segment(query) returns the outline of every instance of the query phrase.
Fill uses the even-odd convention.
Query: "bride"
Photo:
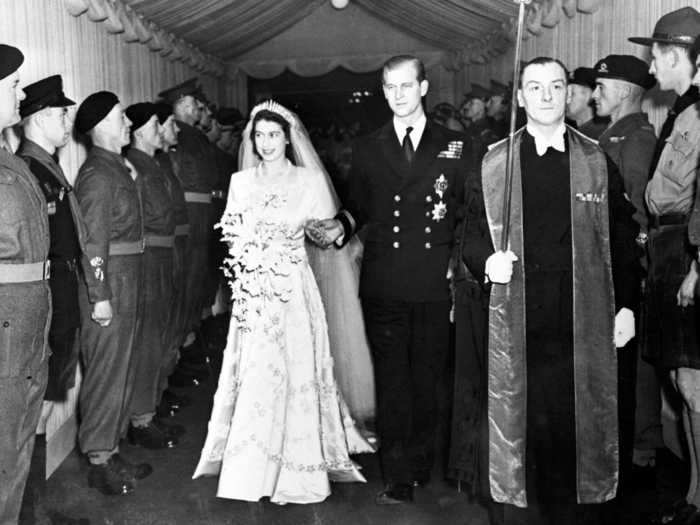
[[[372,447],[358,432],[336,383],[323,301],[305,249],[305,228],[311,228],[314,220],[334,215],[336,205],[332,188],[297,117],[275,102],[266,102],[255,107],[243,137],[253,148],[243,148],[243,170],[232,176],[227,206],[220,225],[229,249],[225,272],[230,281],[233,303],[231,320],[220,378],[203,450],[194,477],[220,474],[217,496],[254,502],[267,495],[275,503],[311,503],[323,501],[330,493],[330,481],[366,481],[348,455],[373,451]],[[297,165],[292,164],[285,153],[291,145]],[[311,250],[318,266],[325,267],[323,257]]]

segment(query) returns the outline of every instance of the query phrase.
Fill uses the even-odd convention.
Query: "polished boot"
[[[389,505],[412,502],[413,500],[413,486],[409,484],[402,484],[389,483],[385,487],[376,497],[375,502],[379,505]]]
[[[176,388],[180,388],[197,387],[201,385],[201,380],[196,378],[192,375],[187,373],[180,369],[177,369],[169,376],[168,381],[170,386]]]
[[[131,478],[121,471],[111,458],[105,464],[90,464],[88,475],[88,483],[89,487],[98,489],[103,495],[125,495],[130,493],[135,489]]]
[[[152,420],[153,425],[166,435],[168,437],[173,438],[177,438],[185,434],[186,430],[184,426],[179,424],[166,422],[156,417]]]
[[[136,427],[131,425],[127,433],[127,437],[130,444],[139,446],[150,449],[154,449],[173,448],[178,442],[176,438],[167,435],[152,422],[144,427]]]
[[[147,463],[142,463],[134,464],[124,459],[119,453],[113,455],[110,459],[118,470],[118,471],[127,476],[132,480],[140,480],[145,478],[153,472],[153,469],[151,465]]]
[[[172,391],[167,389],[163,392],[162,399],[176,410],[183,408],[191,404],[191,400],[186,396],[176,394]]]

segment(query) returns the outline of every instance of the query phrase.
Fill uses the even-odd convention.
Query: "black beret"
[[[156,105],[150,102],[144,102],[131,105],[125,111],[127,116],[132,123],[131,130],[136,131],[149,121],[154,115],[157,115],[157,110]]]
[[[80,133],[85,134],[91,130],[108,115],[115,105],[119,104],[119,99],[114,93],[107,91],[101,91],[89,95],[80,105],[76,113],[75,122],[75,129]]]
[[[593,90],[596,86],[595,82],[596,76],[595,70],[593,68],[583,67],[580,67],[569,73],[568,83],[581,85],[589,88]]]
[[[23,88],[26,97],[20,104],[20,117],[25,118],[47,107],[60,107],[73,106],[75,102],[67,98],[63,91],[62,79],[60,75],[54,75],[38,81]]]
[[[180,84],[162,91],[157,95],[164,101],[173,104],[183,97],[190,95],[197,98],[200,96],[200,90],[196,76]]]
[[[173,115],[173,110],[172,105],[165,102],[158,102],[154,104],[156,113],[161,124],[164,124],[171,115]]]
[[[610,55],[596,63],[595,68],[597,78],[605,78],[623,80],[637,85],[645,89],[649,89],[655,85],[656,81],[653,75],[649,74],[649,67],[647,63],[640,59],[631,55]]]
[[[0,79],[3,79],[15,72],[22,64],[24,60],[24,56],[20,50],[15,47],[3,44],[0,44]]]
[[[237,122],[243,121],[243,117],[239,110],[233,107],[222,107],[217,111],[216,115],[216,119],[219,123],[222,128],[226,128],[229,127],[233,128]]]

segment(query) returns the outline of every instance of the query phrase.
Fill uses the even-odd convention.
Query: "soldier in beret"
[[[88,230],[83,266],[87,290],[81,293],[81,311],[82,315],[81,350],[84,374],[80,397],[81,422],[78,436],[80,449],[88,458],[90,464],[88,484],[107,495],[126,494],[134,489],[135,480],[144,478],[152,472],[150,464],[131,464],[119,454],[119,441],[128,425],[134,384],[134,371],[131,363],[141,306],[142,262],[144,248],[141,203],[135,179],[136,175],[126,164],[120,150],[129,143],[129,122],[115,93],[101,91],[88,96],[79,107],[75,119],[76,130],[90,139],[91,145],[86,160],[80,168],[75,183],[75,190]]]
[[[47,382],[48,368],[48,354],[47,337],[50,319],[49,257],[49,227],[47,202],[34,177],[24,161],[12,153],[10,147],[0,137],[0,412],[2,419],[0,426],[0,521],[3,525],[17,523],[35,441],[35,434]],[[19,105],[25,96],[19,85],[19,69],[25,57],[17,48],[0,43],[0,130],[20,122]]]
[[[608,124],[608,119],[597,117],[594,111],[593,104],[592,95],[595,88],[595,74],[593,68],[583,67],[579,67],[569,74],[568,84],[571,95],[566,107],[566,117],[575,123],[575,127],[582,133],[587,136],[596,140],[606,128]]]
[[[175,172],[184,190],[190,227],[187,250],[188,264],[186,268],[187,282],[186,291],[188,310],[184,327],[186,335],[181,351],[181,358],[176,371],[171,377],[172,386],[196,386],[204,376],[202,368],[207,352],[206,343],[197,336],[201,322],[201,317],[207,295],[207,284],[209,263],[209,240],[212,234],[213,216],[212,205],[212,191],[216,189],[217,179],[216,163],[207,137],[196,125],[202,117],[197,98],[201,96],[195,78],[183,83],[160,93],[159,97],[172,104],[175,121],[179,129],[178,146],[172,155]]]
[[[646,91],[655,85],[655,79],[648,71],[648,64],[632,55],[609,55],[595,64],[596,86],[593,95],[597,115],[611,118],[611,124],[600,136],[599,145],[618,167],[624,181],[625,193],[635,207],[634,219],[638,226],[637,242],[640,247],[640,257],[647,238],[648,224],[644,195],[656,139],[654,129],[641,109],[642,99]],[[618,352],[618,409],[620,416],[620,490],[626,489],[631,474],[635,436],[635,406],[643,407],[639,412],[640,433],[652,434],[642,440],[652,440],[651,447],[661,446],[659,413],[654,415],[655,406],[658,410],[659,391],[653,367],[643,362],[639,362],[636,337]],[[640,258],[635,280],[640,290],[643,269]],[[641,377],[642,396],[636,401],[637,377]],[[641,296],[636,296],[633,311],[638,315]]]
[[[159,399],[160,374],[167,349],[167,331],[168,311],[166,307],[172,300],[173,251],[175,238],[175,224],[174,209],[166,174],[154,158],[156,151],[162,148],[161,131],[155,104],[144,102],[129,106],[126,110],[126,115],[131,122],[131,145],[126,156],[138,173],[136,180],[142,202],[145,249],[143,260],[144,285],[141,291],[143,298],[143,310],[131,365],[134,372],[134,389],[130,412],[131,424],[128,435],[131,442],[151,449],[172,448],[177,444],[177,437],[185,432],[183,426],[168,424],[156,417],[156,409]]]
[[[648,293],[645,301],[647,310],[643,355],[670,379],[684,401],[682,418],[688,445],[691,480],[696,480],[700,467],[700,339],[695,293],[698,276],[697,261],[688,245],[688,220],[695,199],[700,150],[700,96],[697,87],[692,85],[695,68],[692,46],[700,31],[700,12],[688,6],[667,14],[660,18],[651,37],[633,37],[629,41],[651,47],[652,60],[649,72],[655,76],[661,90],[672,90],[678,95],[661,129],[650,165],[651,178],[645,190],[645,201],[650,215],[647,247],[649,260],[647,283]],[[690,487],[686,499],[661,511],[657,519],[659,523],[680,522],[690,515],[699,520],[700,485],[693,483]],[[672,504],[667,495],[662,493],[660,499],[663,504]]]
[[[172,298],[168,309],[167,334],[167,349],[163,357],[162,369],[160,374],[158,415],[164,417],[172,415],[188,403],[187,398],[178,395],[168,387],[168,378],[175,370],[179,356],[179,349],[183,343],[186,335],[183,331],[187,310],[185,290],[186,282],[187,255],[186,250],[190,228],[184,191],[174,171],[173,160],[178,141],[179,129],[174,116],[172,106],[163,102],[155,103],[159,122],[162,142],[162,147],[153,157],[165,176],[173,208],[173,214],[175,223],[173,255]]]
[[[78,358],[77,336],[80,323],[78,292],[78,270],[86,236],[85,224],[75,194],[56,159],[57,150],[67,144],[71,130],[71,123],[67,114],[67,107],[76,103],[64,96],[61,75],[53,75],[23,88],[27,96],[20,105],[24,137],[17,152],[28,164],[47,200],[51,243],[49,255],[51,262],[52,319],[49,340],[51,355],[49,359],[49,378],[45,399],[49,401],[65,401],[67,391],[73,386]]]

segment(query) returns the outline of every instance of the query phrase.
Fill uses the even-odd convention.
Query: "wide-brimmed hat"
[[[691,7],[684,7],[663,16],[659,19],[654,28],[653,34],[650,38],[642,37],[632,37],[627,40],[642,45],[650,46],[655,42],[665,44],[671,44],[685,46],[691,46],[700,32],[700,12]]]

